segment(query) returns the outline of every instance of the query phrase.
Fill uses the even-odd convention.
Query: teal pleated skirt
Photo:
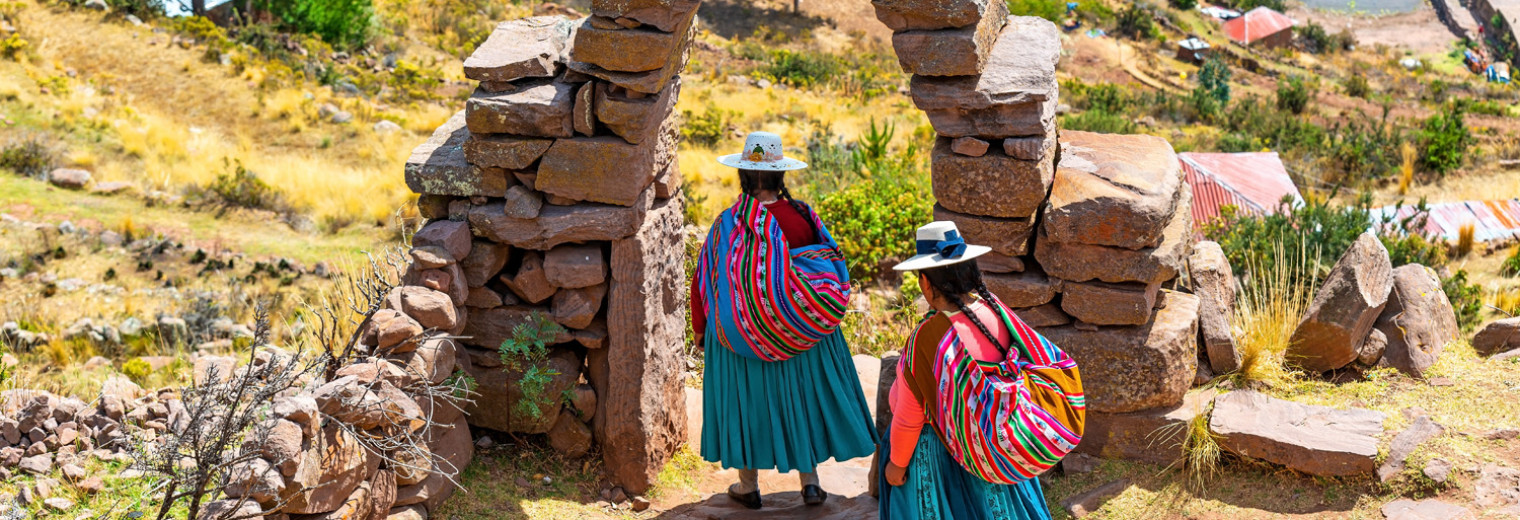
[[[713,335],[706,336],[701,451],[703,458],[727,468],[814,472],[818,463],[833,459],[841,461],[874,454],[877,437],[855,368],[842,334],[837,331],[809,350],[784,362],[769,362],[743,357],[718,344]]]
[[[1014,485],[999,485],[990,483],[968,472],[951,457],[934,431],[926,427],[917,440],[917,446],[907,470],[904,486],[892,486],[885,481],[886,456],[881,457],[879,474],[879,518],[885,520],[1051,520],[1051,516],[1038,478]],[[884,442],[883,453],[890,453],[891,435]]]

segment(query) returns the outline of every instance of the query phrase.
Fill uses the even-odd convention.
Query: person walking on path
[[[917,271],[919,287],[932,309],[906,343],[889,396],[893,420],[882,449],[879,517],[884,520],[981,519],[1047,520],[1052,517],[1037,477],[1080,443],[1086,413],[1078,367],[1070,357],[1021,321],[985,287],[975,259],[991,249],[965,243],[953,222],[934,222],[917,230],[917,255],[894,267],[900,271]]]
[[[804,162],[784,156],[779,135],[758,131],[748,136],[743,153],[719,157],[718,162],[738,169],[742,192],[735,204],[718,217],[705,241],[691,288],[691,318],[696,344],[704,349],[702,458],[739,471],[739,482],[729,487],[728,496],[751,510],[763,507],[756,474],[761,468],[800,472],[802,498],[807,505],[821,505],[828,497],[817,481],[816,466],[830,458],[841,461],[873,454],[878,440],[849,349],[838,327],[848,307],[851,288],[845,261],[826,225],[809,206],[792,198],[784,183],[785,172],[805,168]]]

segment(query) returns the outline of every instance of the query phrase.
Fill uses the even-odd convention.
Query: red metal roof
[[[1226,34],[1231,40],[1244,44],[1249,44],[1277,33],[1284,30],[1291,29],[1295,24],[1294,20],[1283,14],[1263,6],[1250,10],[1241,16],[1225,22],[1223,27]]]
[[[1220,208],[1225,205],[1235,206],[1239,212],[1260,215],[1277,213],[1283,198],[1289,195],[1295,202],[1303,201],[1300,193],[1275,152],[1254,153],[1182,153],[1178,154],[1186,179],[1193,191],[1192,213],[1196,229],[1218,218]]]
[[[1428,216],[1422,228],[1413,230],[1425,235],[1452,241],[1458,240],[1463,225],[1473,225],[1475,240],[1486,241],[1509,238],[1520,234],[1520,201],[1512,199],[1428,204]],[[1380,223],[1384,216],[1391,216],[1395,223],[1415,215],[1416,207],[1409,205],[1379,208],[1372,211],[1376,223]]]

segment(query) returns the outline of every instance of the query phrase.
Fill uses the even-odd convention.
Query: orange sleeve
[[[900,374],[890,390],[889,401],[893,415],[890,437],[892,441],[889,459],[896,466],[907,467],[913,456],[919,437],[926,422],[926,415],[924,409],[907,386],[904,375]]]

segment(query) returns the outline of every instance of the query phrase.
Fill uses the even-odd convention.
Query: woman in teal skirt
[[[783,182],[785,172],[807,167],[803,162],[783,156],[779,135],[755,131],[747,139],[744,153],[721,157],[719,163],[738,168],[743,192],[738,202],[715,221],[692,284],[692,325],[697,343],[704,348],[702,457],[739,471],[739,482],[729,487],[728,496],[751,510],[763,507],[756,473],[762,469],[800,472],[801,495],[808,506],[822,504],[828,496],[818,483],[816,465],[829,459],[844,460],[872,455],[877,438],[850,353],[837,324],[844,314],[850,289],[842,257],[823,223],[808,206],[791,198]]]

